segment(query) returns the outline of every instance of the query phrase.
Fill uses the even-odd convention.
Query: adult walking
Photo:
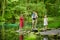
[[[37,22],[37,20],[38,16],[36,11],[33,11],[32,14],[32,28],[36,28]]]

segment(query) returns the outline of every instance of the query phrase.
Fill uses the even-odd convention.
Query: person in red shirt
[[[24,25],[24,19],[23,14],[21,14],[20,19],[20,29],[22,29]]]
[[[23,40],[24,37],[22,32],[23,32],[22,30],[24,25],[24,17],[23,17],[23,14],[21,14],[19,21],[20,21],[20,32],[21,32],[20,34],[21,34],[19,38],[19,40]],[[22,33],[22,34],[21,33]]]

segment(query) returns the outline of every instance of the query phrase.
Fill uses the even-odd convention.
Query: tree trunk
[[[2,20],[4,18],[5,8],[5,0],[3,0],[2,5]],[[3,22],[2,23],[2,40],[5,40],[5,33],[4,30],[5,32]]]

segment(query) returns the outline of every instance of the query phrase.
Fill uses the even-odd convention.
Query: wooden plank
[[[57,35],[58,34],[59,35],[60,34],[60,30],[58,29],[54,29],[56,30],[52,30],[40,32],[41,35]]]

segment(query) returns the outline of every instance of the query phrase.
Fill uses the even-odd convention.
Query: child
[[[44,23],[45,29],[47,29],[48,21],[47,15],[45,15],[44,18]]]
[[[33,11],[32,18],[32,28],[36,28],[37,18],[38,18],[37,13],[38,12]]]
[[[21,14],[20,19],[20,27],[21,31],[24,25],[24,19],[23,14]]]

